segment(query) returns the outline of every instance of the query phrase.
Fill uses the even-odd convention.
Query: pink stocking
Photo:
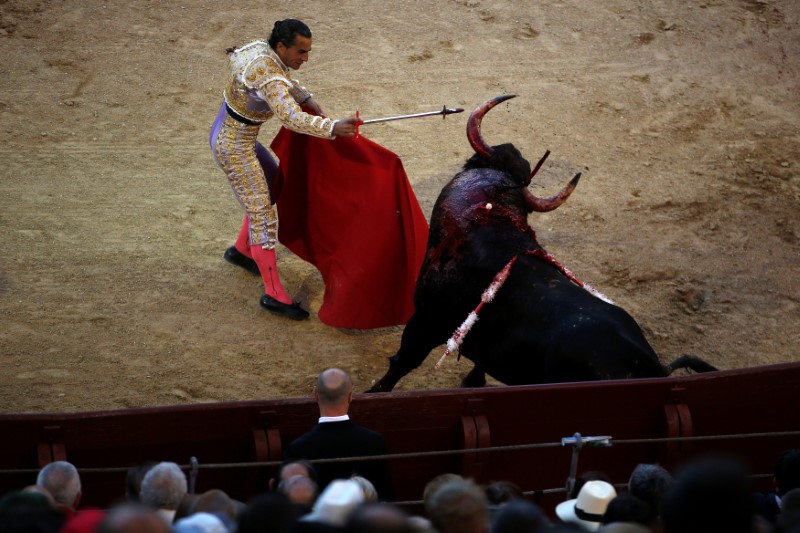
[[[261,245],[256,245],[249,248],[250,253],[258,266],[263,280],[266,294],[279,301],[291,305],[292,301],[282,286],[277,270],[275,250],[264,250]]]
[[[237,239],[234,245],[236,250],[247,257],[252,257],[250,250],[249,237],[249,218],[246,214],[244,217],[244,221]]]

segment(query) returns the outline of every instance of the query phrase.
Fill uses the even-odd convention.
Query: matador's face
[[[283,43],[278,43],[276,52],[286,66],[295,70],[299,69],[301,65],[309,60],[309,54],[311,50],[312,40],[308,38],[299,35],[295,35],[294,43],[290,47],[286,47]]]

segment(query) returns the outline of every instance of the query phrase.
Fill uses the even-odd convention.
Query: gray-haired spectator
[[[140,501],[144,504],[154,509],[168,524],[172,524],[177,509],[187,492],[187,480],[185,474],[175,462],[161,462],[152,467],[143,478],[141,486]]]
[[[77,469],[74,465],[66,461],[56,461],[48,464],[39,471],[35,485],[41,486],[49,492],[55,502],[57,509],[67,515],[71,515],[78,508],[82,494],[81,480]]]

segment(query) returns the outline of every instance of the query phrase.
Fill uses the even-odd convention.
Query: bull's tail
[[[717,368],[704,361],[698,357],[690,355],[682,355],[668,365],[667,368],[668,373],[671,374],[676,370],[682,368],[686,368],[695,372],[700,373],[709,372],[718,370]]]

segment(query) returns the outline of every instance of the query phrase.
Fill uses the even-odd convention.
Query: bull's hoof
[[[463,378],[460,386],[463,388],[478,388],[486,386],[486,377],[484,372],[475,368],[474,368]]]
[[[392,389],[385,386],[379,381],[378,381],[369,389],[364,392],[367,393],[377,393],[390,392],[391,390]]]

